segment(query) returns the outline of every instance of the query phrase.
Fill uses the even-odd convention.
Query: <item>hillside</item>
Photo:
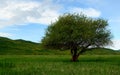
[[[30,42],[32,41],[27,41],[19,39],[17,40],[13,40],[8,38],[2,37],[0,37],[0,55],[5,54],[33,54],[37,53],[38,50],[40,50],[40,46],[38,43]]]
[[[98,55],[119,55],[120,53],[119,51],[106,48],[96,48],[90,51],[89,50],[84,53],[86,55],[95,55],[93,54]]]
[[[43,54],[50,55],[64,55],[68,54],[66,55],[70,54],[70,52],[66,50],[67,51],[52,50],[46,50],[41,48],[39,43],[37,43],[29,41],[21,40],[23,39],[13,40],[8,38],[2,37],[0,37],[0,55],[39,55],[37,54],[41,55],[45,55]],[[97,48],[99,49],[95,49],[90,51],[85,52],[83,55],[116,55],[120,54],[120,51],[115,51],[110,49],[104,48]]]

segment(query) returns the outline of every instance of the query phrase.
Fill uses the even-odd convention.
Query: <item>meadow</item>
[[[71,57],[70,55],[0,55],[0,75],[120,75],[120,55],[81,55],[78,62],[72,62],[70,61]]]

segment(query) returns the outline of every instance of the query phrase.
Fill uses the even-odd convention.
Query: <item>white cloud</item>
[[[37,23],[46,24],[50,24],[50,23],[55,21],[55,19],[56,21],[58,16],[60,16],[55,12],[57,11],[49,10],[49,8],[46,12],[45,10],[44,13],[41,13],[41,18],[36,18],[29,16],[28,15],[27,20],[30,22]],[[47,14],[47,15],[46,16],[46,14]]]
[[[59,12],[62,6],[58,5],[55,4],[55,2],[54,4],[52,0],[43,0],[39,1],[35,0],[11,0],[13,1],[9,0],[0,0],[0,27],[1,28],[9,26],[18,25],[24,25],[30,23],[38,23],[48,25],[52,22],[56,21],[58,16],[60,15],[60,12]],[[101,12],[92,8],[80,8],[74,7],[76,8],[69,9],[67,9],[72,11],[70,12],[74,12],[79,13],[84,12],[82,13],[90,17],[99,17],[101,13]],[[70,0],[73,1],[75,0]]]
[[[99,17],[101,14],[101,12],[95,9],[91,8],[80,8],[74,7],[76,8],[72,8],[70,11],[73,13],[82,13],[88,16],[89,17]]]
[[[107,48],[110,48],[116,50],[120,50],[120,39],[118,40],[112,40],[113,44],[112,46],[107,46]]]
[[[7,27],[5,26],[18,25],[23,25],[27,23],[34,23],[47,24],[47,25],[51,23],[51,21],[55,21],[55,20],[59,15],[59,11],[58,13],[59,7],[60,6],[55,5],[54,6],[50,0],[44,0],[40,2],[41,1],[37,2],[39,1],[26,0],[28,1],[20,0],[1,0],[0,3],[1,1],[0,8],[0,28]]]
[[[120,18],[116,18],[118,19],[110,19],[109,22],[112,23],[120,23]]]
[[[0,36],[3,37],[9,37],[13,35],[9,33],[6,33],[0,32]]]

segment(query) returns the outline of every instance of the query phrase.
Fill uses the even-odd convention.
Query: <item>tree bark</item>
[[[77,53],[77,48],[73,48],[72,50],[71,48],[72,60],[74,62],[76,62],[78,59],[79,55]]]
[[[90,45],[89,43],[86,47],[84,47],[79,51],[78,52],[78,48],[75,46],[72,47],[71,51],[72,57],[72,61],[75,62],[78,60],[79,55],[85,52]]]
[[[80,54],[84,53],[86,50],[87,49],[83,49],[80,51],[78,51],[76,47],[75,49],[71,49],[72,59],[73,63],[74,62],[78,61],[78,56],[79,58]]]
[[[73,63],[74,62],[78,61],[78,57],[80,56],[76,55],[73,55],[72,58]]]

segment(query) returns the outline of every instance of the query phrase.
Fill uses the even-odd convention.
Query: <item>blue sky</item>
[[[44,35],[47,27],[52,23],[50,22],[54,22],[56,21],[58,16],[68,12],[71,13],[79,13],[83,12],[86,15],[90,17],[97,18],[103,18],[108,20],[109,24],[109,29],[111,30],[113,37],[113,45],[108,47],[115,49],[120,49],[120,29],[120,9],[119,11],[120,4],[120,0],[0,0],[0,36],[7,37],[13,39],[21,39],[28,40],[36,42],[40,42],[40,41]]]

